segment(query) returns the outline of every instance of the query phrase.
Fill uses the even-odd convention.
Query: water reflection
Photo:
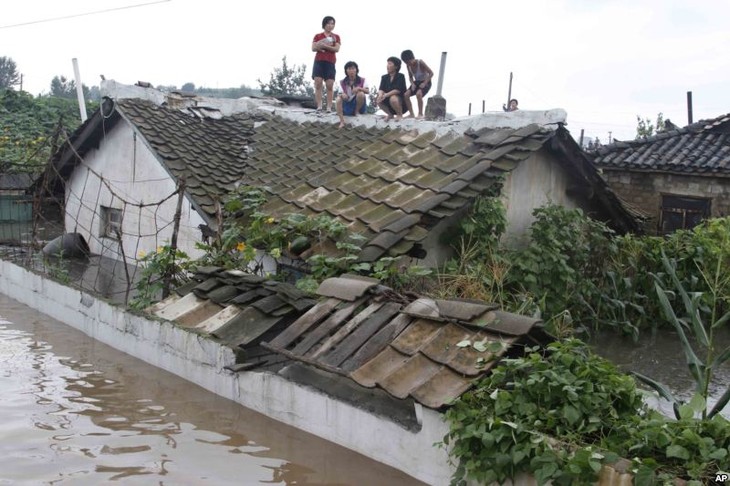
[[[0,425],[0,484],[98,484],[117,481],[132,485],[265,484],[328,485],[421,484],[406,475],[315,437],[273,421],[156,368],[114,350],[64,325],[0,295],[0,411],[4,418]]]

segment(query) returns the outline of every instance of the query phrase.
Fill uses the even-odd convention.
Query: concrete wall
[[[348,404],[337,401],[318,391],[289,381],[275,374],[264,372],[231,373],[223,368],[235,362],[232,350],[166,321],[157,321],[133,314],[84,292],[62,285],[8,262],[0,260],[0,292],[69,325],[106,344],[191,381],[210,391],[284,423],[314,434],[393,467],[429,484],[448,485],[453,471],[449,464],[446,451],[432,445],[442,440],[449,429],[441,414],[426,408],[422,409],[422,429],[417,433],[410,432],[396,424]]]
[[[720,217],[730,214],[730,181],[724,178],[644,172],[631,172],[620,170],[603,169],[603,174],[612,190],[628,203],[638,208],[651,218],[645,226],[645,231],[650,234],[655,234],[658,230],[660,211],[663,195],[678,195],[711,199],[711,217]]]
[[[128,260],[137,258],[141,251],[148,253],[169,242],[173,233],[172,217],[175,213],[177,202],[177,194],[159,205],[139,208],[139,204],[157,204],[176,190],[175,184],[166,171],[153,155],[140,136],[136,135],[127,123],[121,122],[103,138],[98,149],[91,150],[85,157],[85,162],[77,167],[67,183],[65,224],[66,232],[79,232],[87,239],[92,253],[120,260],[120,247],[115,239],[101,236],[100,205],[123,210],[123,238],[124,252]],[[195,249],[195,242],[201,241],[201,233],[197,226],[204,221],[192,208],[187,197],[183,202],[178,247],[194,258],[202,256],[202,251]]]
[[[538,151],[529,158],[519,163],[517,167],[510,173],[505,181],[503,193],[508,226],[504,236],[506,243],[510,246],[521,245],[526,241],[528,229],[534,220],[532,213],[534,209],[551,203],[569,208],[579,207],[579,202],[565,193],[570,184],[570,176],[554,157],[544,151]]]

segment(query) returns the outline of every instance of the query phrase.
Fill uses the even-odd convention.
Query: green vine
[[[621,457],[633,458],[632,470],[637,485],[660,484],[678,477],[698,482],[706,480],[726,462],[730,440],[730,422],[718,415],[707,421],[690,418],[674,421],[648,409],[633,379],[617,370],[614,365],[592,353],[584,343],[574,338],[551,344],[544,351],[531,347],[523,358],[504,360],[476,389],[463,395],[445,415],[451,427],[442,444],[458,463],[452,484],[463,484],[466,479],[477,480],[480,484],[501,483],[514,478],[521,472],[532,474],[539,484],[593,484],[604,464],[611,464]]]

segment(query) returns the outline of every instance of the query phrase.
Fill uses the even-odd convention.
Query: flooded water
[[[637,372],[647,376],[666,385],[678,399],[687,400],[695,393],[695,384],[689,372],[678,335],[671,329],[658,330],[653,334],[647,332],[641,336],[638,342],[619,336],[614,333],[601,333],[593,337],[590,341],[595,351],[600,355],[610,360],[623,370]],[[714,404],[730,385],[730,360],[718,369],[710,388],[709,404]],[[730,344],[730,333],[727,328],[717,333],[716,341],[719,345],[718,352],[727,348]],[[665,400],[652,400],[649,402],[667,415],[673,417],[672,407]],[[730,419],[730,405],[727,405],[721,414]],[[699,358],[703,360],[704,354],[699,352],[700,347],[695,347]]]
[[[274,421],[168,373],[106,346],[67,326],[0,294],[0,475],[0,485],[92,485],[118,483],[126,485],[238,485],[261,484],[303,485],[418,485],[423,484],[400,472],[335,445]]]

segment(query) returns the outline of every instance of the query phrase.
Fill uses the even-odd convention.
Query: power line
[[[51,18],[32,21],[14,24],[0,26],[0,29],[4,29],[17,27],[36,24],[57,21],[104,13],[152,5],[172,1],[170,0],[158,0],[156,1],[126,6],[88,12],[83,13]]]

